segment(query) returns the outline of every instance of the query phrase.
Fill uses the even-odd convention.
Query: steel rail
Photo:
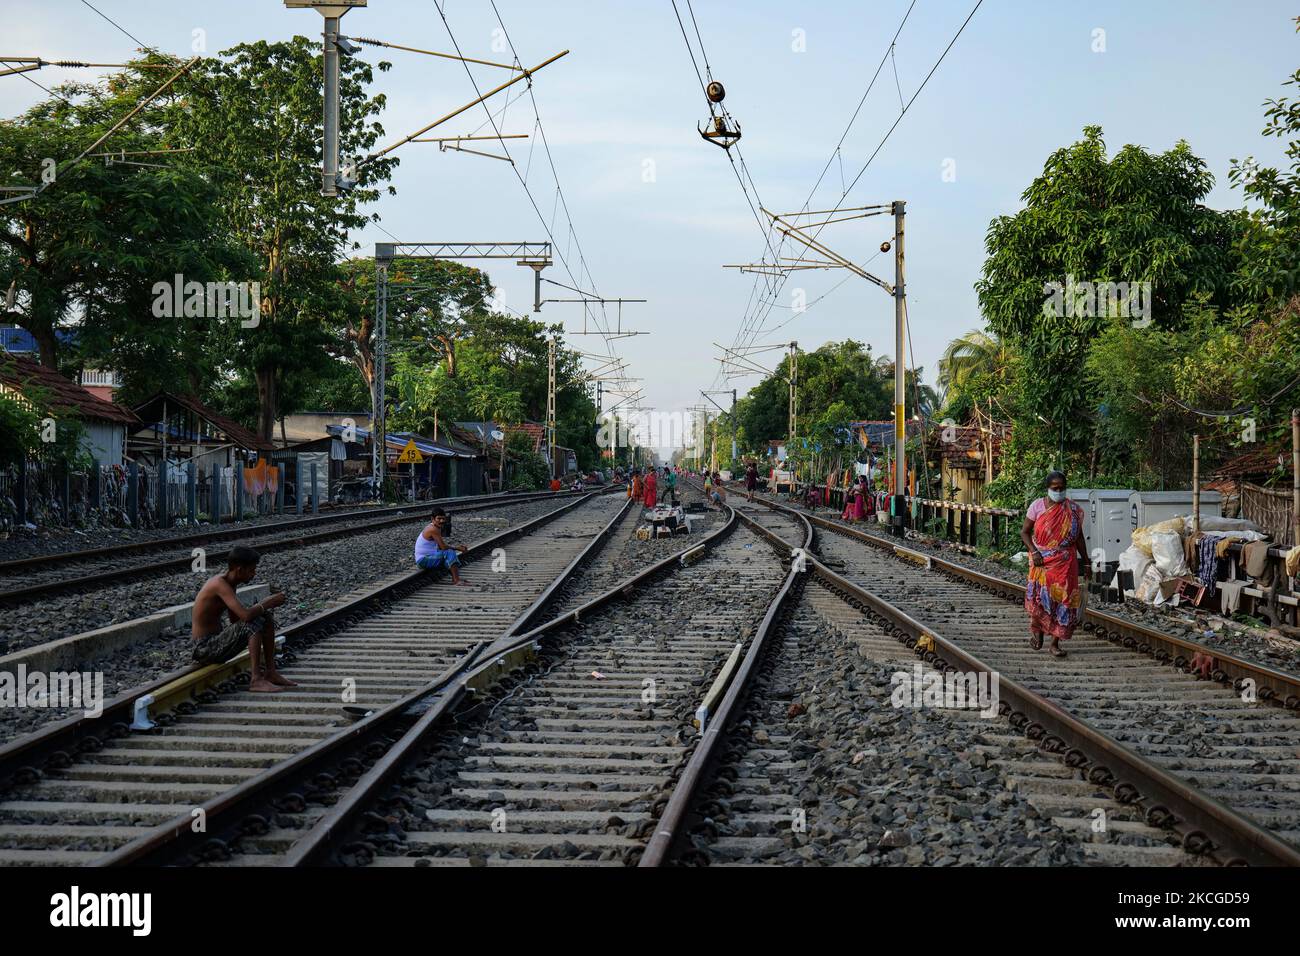
[[[38,598],[69,592],[80,592],[98,586],[128,581],[139,577],[187,570],[193,564],[193,556],[187,555],[146,564],[131,566],[97,573],[39,583],[25,587],[0,592],[0,607],[26,603]],[[357,527],[332,528],[310,534],[259,542],[256,546],[259,552],[266,554],[295,549],[357,533],[366,533],[426,519],[427,510],[407,507],[395,515]],[[449,509],[450,514],[465,514],[518,503],[526,503],[550,498],[555,493],[540,493],[535,495],[495,498],[489,501]],[[206,557],[219,562],[229,554],[229,549],[209,553]]]
[[[757,672],[758,663],[767,648],[767,641],[801,574],[798,562],[793,563],[749,643],[745,656],[729,682],[724,696],[717,710],[709,719],[655,827],[655,831],[638,863],[639,867],[661,867],[683,839],[690,810],[708,780],[732,716],[751,679]],[[738,517],[782,553],[788,551],[789,543],[747,515],[737,511]],[[805,530],[802,547],[805,552],[812,546],[813,526],[802,516],[795,516]]]
[[[191,534],[132,542],[74,551],[63,551],[0,562],[0,576],[29,568],[115,557],[134,552],[155,550],[170,546],[179,547],[206,542],[233,540],[254,535],[310,527],[370,516],[382,517],[417,511],[422,513],[429,508],[454,504],[499,501],[509,502],[535,500],[547,497],[569,497],[583,493],[577,492],[538,492],[534,493],[503,493],[461,496],[406,504],[383,508],[358,508],[348,511],[334,511],[330,513],[236,528],[224,528],[217,526]]]
[[[137,686],[106,702],[98,719],[77,715],[47,725],[36,732],[0,746],[0,792],[8,782],[27,783],[39,777],[39,764],[81,751],[95,751],[102,747],[101,734],[117,737],[127,734],[126,725],[131,721],[136,701],[202,669],[201,665],[191,664]],[[281,633],[286,639],[285,648],[304,646],[345,624],[348,619],[365,614],[378,605],[408,593],[426,579],[441,572],[416,570],[399,578],[369,589],[352,600],[320,612],[286,627]],[[517,538],[575,508],[595,495],[584,494],[551,511],[475,544],[466,552],[469,557],[482,556],[501,543]]]
[[[1255,682],[1258,699],[1300,711],[1300,677],[1280,671],[1103,611],[1085,607],[1082,622],[1085,629],[1096,631],[1112,641],[1188,672],[1193,655],[1208,655],[1214,659],[1213,679],[1239,689],[1243,680],[1249,679]],[[880,538],[858,529],[847,527],[816,515],[805,515],[808,521],[819,527],[862,542],[881,550],[909,556],[949,575],[1016,602],[1023,602],[1026,587],[942,558],[905,547],[893,539]],[[790,514],[803,514],[784,505],[757,498],[768,507]]]
[[[836,592],[861,605],[887,622],[893,634],[915,650],[922,640],[933,641],[933,649],[920,654],[942,672],[952,669],[996,674],[1001,700],[1000,711],[1047,753],[1062,754],[1067,764],[1085,774],[1087,781],[1111,790],[1119,801],[1143,808],[1153,822],[1180,835],[1185,849],[1194,854],[1204,854],[1225,865],[1300,866],[1300,851],[1248,818],[1149,761],[1110,736],[1099,731],[1052,702],[1007,677],[887,601],[837,573],[810,555],[810,568]],[[837,531],[841,530],[831,522],[804,515],[811,523]],[[801,512],[765,501],[772,509],[793,515]],[[981,578],[1003,584],[976,572],[971,572]]]
[[[459,704],[489,687],[510,671],[535,657],[543,641],[560,629],[577,621],[583,616],[612,602],[627,599],[640,586],[682,564],[683,552],[667,557],[617,583],[575,609],[556,616],[526,632],[521,629],[536,614],[537,606],[524,612],[509,631],[482,655],[482,662],[458,675],[455,687],[436,700],[433,705],[407,733],[316,825],[306,836],[297,842],[283,862],[287,866],[319,865],[325,862],[351,831],[350,825],[366,807],[372,804],[381,790],[409,757]],[[736,513],[728,508],[731,513],[726,523],[699,541],[690,551],[710,550],[736,528]]]
[[[288,791],[312,774],[318,773],[323,762],[344,760],[344,754],[370,745],[409,715],[411,708],[443,689],[479,658],[487,642],[483,640],[431,682],[364,717],[345,732],[328,737],[201,805],[207,827],[204,833],[193,833],[193,815],[182,816],[159,826],[104,857],[97,866],[158,865],[195,850],[215,837],[214,821],[221,826],[266,804],[273,796]],[[594,497],[593,493],[519,526],[500,533],[475,545],[466,555],[477,557],[548,523]],[[631,504],[629,500],[581,554],[588,555],[596,541],[602,540],[622,518]],[[575,558],[560,574],[567,577],[580,565]],[[427,574],[418,570],[404,580]]]

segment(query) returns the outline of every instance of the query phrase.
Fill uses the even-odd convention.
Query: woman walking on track
[[[758,477],[756,465],[753,461],[749,461],[746,467],[745,474],[745,484],[748,501],[752,502],[754,493],[757,487],[757,479]]]
[[[655,508],[657,500],[657,483],[655,470],[652,466],[648,471],[645,479],[644,504],[646,508]]]
[[[629,497],[639,501],[643,495],[643,488],[641,476],[639,470],[634,470],[629,488]]]
[[[1066,657],[1058,642],[1070,638],[1081,617],[1081,590],[1078,577],[1090,575],[1089,559],[1082,531],[1083,510],[1066,497],[1066,476],[1054,470],[1046,477],[1047,497],[1035,500],[1027,510],[1021,536],[1031,558],[1025,600],[1031,635],[1030,646],[1041,650],[1044,634],[1051,636],[1050,653],[1055,657]]]

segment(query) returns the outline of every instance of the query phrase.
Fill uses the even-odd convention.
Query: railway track
[[[0,749],[0,863],[204,863],[223,865],[529,866],[799,863],[1016,863],[1059,844],[1065,863],[1148,865],[1297,862],[1300,722],[1278,703],[1243,704],[1236,693],[1142,654],[1090,634],[1063,663],[1029,651],[1017,605],[995,586],[985,591],[889,541],[818,528],[792,509],[738,502],[726,525],[595,596],[565,594],[565,585],[615,528],[635,518],[618,498],[551,517],[547,534],[525,532],[510,550],[537,547],[536,576],[472,605],[470,589],[417,587],[333,613],[337,633],[304,643],[285,672],[303,681],[302,690],[260,701],[232,684],[190,686],[190,706],[168,706],[175,720],[148,735],[55,738]],[[835,644],[869,668],[997,672],[1003,705],[991,721],[966,710],[935,708],[923,715],[935,745],[948,790],[934,797],[973,839],[935,848],[890,798],[899,768],[886,761],[871,774],[871,787],[809,799],[808,792],[846,784],[792,724],[789,689]],[[415,636],[430,616],[472,613],[475,629]],[[337,689],[348,677],[357,681],[358,723],[344,724]],[[851,858],[832,860],[826,841],[861,834]],[[1029,820],[1007,848],[1004,814]],[[989,802],[971,813],[972,793]],[[209,826],[194,832],[196,810]]]
[[[689,747],[689,720],[712,679],[763,614],[785,573],[779,556],[753,532],[739,528],[702,561],[674,571],[611,610],[578,616],[579,623],[556,635],[536,666],[476,709],[460,715],[455,726],[376,803],[380,817],[393,816],[399,828],[386,835],[367,833],[365,844],[345,844],[344,859],[380,866],[436,865],[625,865],[638,859]]]
[[[435,502],[426,506],[414,505],[301,519],[226,531],[213,531],[184,537],[134,543],[114,548],[100,548],[0,563],[0,607],[12,607],[63,594],[89,592],[99,588],[163,574],[190,571],[194,560],[192,549],[195,545],[234,541],[253,546],[265,554],[294,549],[357,534],[424,520]],[[466,514],[523,503],[570,498],[570,494],[543,493],[511,494],[458,499],[447,510],[452,514]],[[230,549],[206,551],[205,561],[221,562]],[[173,552],[171,557],[157,557],[158,551]],[[155,553],[141,560],[137,555],[151,551]]]
[[[1187,865],[1202,862],[1171,842],[1169,833],[1145,823],[1141,813],[1094,785],[1076,786],[1071,768],[1041,751],[1003,716],[988,717],[964,708],[925,707],[901,713],[891,706],[891,672],[911,674],[918,658],[874,617],[814,576],[793,595],[727,728],[715,769],[694,800],[687,833],[666,861],[676,865],[1020,865],[1048,858],[1063,865]],[[808,703],[840,718],[820,717],[812,726],[804,708]],[[927,678],[938,672],[928,663],[921,668]]]
[[[535,602],[531,619],[520,618],[490,645],[456,663],[425,701],[365,748],[301,753],[297,770],[262,775],[263,782],[210,807],[209,823],[224,834],[220,841],[191,834],[185,819],[107,857],[107,863],[203,862],[254,866],[345,862],[381,865],[461,865],[484,862],[539,866],[559,862],[619,864],[638,855],[646,836],[605,833],[612,816],[626,829],[647,830],[659,788],[670,789],[675,769],[688,748],[682,732],[709,680],[761,616],[786,572],[770,545],[732,520],[701,538],[683,539],[677,551],[578,604],[558,586],[550,591],[555,603]],[[479,824],[501,814],[510,822],[501,832]],[[433,807],[430,779],[435,775],[447,783]],[[532,625],[554,607],[559,612],[544,624]]]
[[[302,685],[277,695],[249,694],[238,662],[213,668],[189,668],[108,702],[101,719],[72,718],[0,749],[0,865],[84,865],[131,854],[160,842],[169,822],[188,832],[196,814],[215,813],[235,795],[258,787],[270,768],[293,763],[305,753],[332,751],[353,738],[375,743],[370,729],[386,723],[420,698],[453,663],[471,661],[484,644],[526,621],[616,521],[626,504],[619,497],[583,496],[523,525],[473,545],[466,571],[469,588],[433,583],[433,574],[415,572],[285,630],[287,661],[283,671]],[[143,703],[159,725],[149,733],[131,733],[125,724]],[[361,719],[353,725],[343,706],[352,705]]]
[[[1232,658],[1216,657],[1214,680],[1199,679],[1189,668],[1193,646],[1095,611],[1070,643],[1070,656],[1061,661],[1030,649],[1017,587],[907,549],[893,541],[813,519],[820,531],[810,565],[815,577],[878,615],[893,635],[903,635],[936,668],[997,672],[1015,729],[1030,728],[1034,740],[1049,753],[1064,753],[1075,770],[1053,787],[1063,807],[1074,799],[1092,800],[1099,788],[1141,812],[1146,829],[1127,827],[1158,850],[1152,829],[1163,831],[1191,852],[1222,862],[1296,863],[1300,861],[1300,720],[1295,709],[1300,690],[1287,675]],[[1253,679],[1261,695],[1251,703],[1240,682]],[[765,501],[766,506],[788,516],[797,512]]]

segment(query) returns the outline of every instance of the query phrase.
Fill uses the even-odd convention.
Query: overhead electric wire
[[[860,180],[892,135],[921,92],[926,86],[982,5],[983,0],[977,0],[972,9],[911,97],[904,106],[879,143],[852,181],[848,185],[830,213],[831,218],[839,211],[848,195]],[[896,43],[897,37],[915,5],[914,0],[904,16],[903,20],[878,68],[863,98],[864,103],[884,64],[884,60],[891,57]],[[755,326],[752,319],[748,325],[752,331],[750,341],[757,337],[763,330],[771,310],[770,304],[762,318],[762,324]],[[773,295],[773,300],[783,286],[787,277],[782,276]],[[742,343],[748,330],[742,325],[742,331],[737,337],[737,344]],[[818,180],[818,186],[826,171],[834,160],[835,154],[831,157]],[[813,235],[814,239],[819,235],[823,225]],[[837,151],[844,141],[842,136],[840,144],[836,146]],[[805,210],[812,196],[804,205]],[[817,184],[812,191],[815,195]],[[858,115],[855,110],[854,119]],[[849,129],[853,125],[851,119]]]
[[[139,49],[156,51],[157,48],[147,46],[141,41],[115,21],[86,0],[81,0],[82,3],[97,14],[138,45]]]
[[[544,126],[531,82],[525,84],[534,109],[535,121],[535,128],[542,142],[547,159],[556,187],[558,201],[565,211],[573,241],[577,247],[581,274],[585,275],[593,290],[596,291],[596,284],[588,266],[574,224],[559,178]],[[495,16],[509,47],[516,63],[521,62],[512,40],[494,0],[491,5]],[[566,263],[566,269],[576,284],[582,284],[572,274]],[[608,318],[602,303],[601,310],[608,327]],[[609,339],[605,341],[609,348]]]
[[[69,100],[63,96],[53,91],[32,79],[25,73],[18,73],[17,75],[31,83],[49,95],[61,101],[71,107],[75,108],[75,105]],[[10,61],[0,60],[0,62],[12,62]]]
[[[543,226],[546,230],[552,246],[553,251],[575,284],[579,284],[578,278],[573,274],[573,270],[569,263],[567,256],[560,252],[559,244],[555,239],[552,228],[547,222],[530,188],[514,163],[512,158],[511,167],[524,189],[529,201]],[[458,56],[462,54],[457,40],[447,19],[443,5],[435,1],[435,7],[438,11]],[[573,222],[556,173],[557,198],[564,207],[569,223],[571,241],[576,237],[576,232],[573,228]],[[467,64],[462,63],[474,89],[481,97],[481,91],[477,82]],[[489,109],[483,104],[494,131],[499,138],[500,130],[497,126],[495,117]],[[600,321],[593,316],[598,328],[608,343],[609,328],[602,328]],[[502,140],[502,147],[508,158],[510,153],[508,148]],[[578,247],[580,260],[584,260],[579,242]],[[552,159],[552,170],[554,175],[554,165]],[[512,54],[514,54],[513,44],[511,43]],[[531,88],[531,78],[527,84]],[[542,136],[545,145],[544,130]],[[516,54],[515,61],[519,62]],[[549,145],[547,151],[549,157]],[[498,23],[500,21],[498,12]],[[539,113],[537,117],[540,122]],[[588,278],[591,278],[588,271]],[[503,24],[503,34],[505,29]]]
[[[916,4],[917,0],[912,0],[868,84],[840,138],[818,177],[800,211],[806,211],[831,166],[839,155],[842,168],[842,147],[857,119]],[[766,311],[762,312],[761,321],[757,310],[753,316],[749,316],[747,308],[733,345],[738,346],[744,343],[747,335],[749,343],[765,331],[776,331],[766,329],[767,319],[786,280],[787,276],[769,284],[770,293]],[[788,237],[783,236],[779,246],[784,250]],[[849,193],[846,187],[841,193],[841,200]],[[756,277],[754,289],[758,288],[759,282]]]

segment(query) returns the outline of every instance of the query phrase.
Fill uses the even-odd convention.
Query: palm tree
[[[950,389],[960,389],[975,378],[982,376],[1001,377],[1010,363],[1010,350],[999,338],[979,330],[972,330],[949,344],[939,362],[937,383],[946,401]]]

